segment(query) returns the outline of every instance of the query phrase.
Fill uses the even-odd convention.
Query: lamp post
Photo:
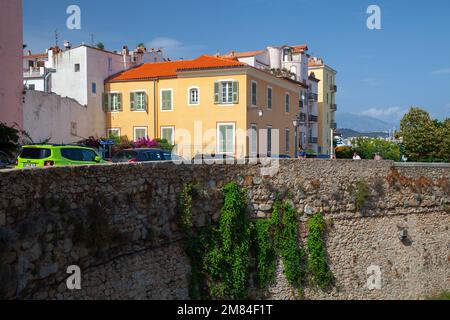
[[[295,146],[294,155],[295,159],[299,158],[298,157],[298,142],[297,144],[298,136],[298,123],[299,125],[298,119],[294,119],[293,121],[294,131],[294,148]]]

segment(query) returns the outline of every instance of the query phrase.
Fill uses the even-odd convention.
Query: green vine
[[[256,277],[258,286],[262,289],[267,287],[274,282],[275,278],[276,264],[276,254],[274,242],[271,236],[271,221],[267,220],[258,220],[253,223],[253,245],[256,261]]]
[[[274,204],[274,208],[271,219],[271,222],[274,227],[274,235],[276,251],[280,255],[283,262],[284,272],[287,280],[295,288],[300,289],[305,273],[305,266],[306,255],[304,250],[299,246],[298,223],[297,214],[294,208],[288,203],[282,204],[279,200]]]
[[[309,255],[308,266],[308,270],[310,273],[312,282],[317,285],[323,290],[329,288],[333,280],[333,276],[328,266],[327,261],[326,245],[324,237],[325,229],[325,222],[320,212],[318,213],[309,220],[308,225],[309,232],[307,240],[307,246]]]
[[[249,272],[250,256],[250,245],[251,225],[246,210],[246,192],[240,189],[236,183],[232,182],[223,187],[224,201],[218,228],[213,230],[212,243],[205,257],[204,269],[212,280],[210,284],[211,294],[214,298],[225,299],[245,299],[247,296],[247,285]]]

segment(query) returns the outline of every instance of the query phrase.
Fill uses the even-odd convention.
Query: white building
[[[319,80],[308,75],[308,49],[307,45],[300,45],[294,46],[285,45],[281,46],[270,46],[263,50],[247,52],[239,52],[232,51],[224,57],[235,57],[241,62],[263,70],[269,71],[281,77],[286,77],[298,82],[300,89],[300,96],[302,99],[299,103],[300,109],[298,114],[300,118],[299,139],[299,145],[306,149],[311,149],[315,152],[318,152],[318,104],[317,106],[318,84]]]
[[[77,127],[87,127],[88,131],[82,130],[84,135],[87,131],[87,136],[104,136],[106,132],[106,116],[102,107],[102,95],[104,91],[104,81],[109,77],[119,72],[136,66],[146,62],[157,62],[163,60],[162,51],[153,49],[149,52],[143,47],[130,52],[125,45],[121,53],[113,52],[104,50],[84,44],[73,48],[70,43],[66,42],[63,50],[57,47],[50,48],[45,55],[29,55],[24,57],[25,76],[24,83],[29,90],[43,91],[49,93],[54,93],[62,97],[71,98],[87,108],[88,118],[88,123],[77,123],[71,124]]]

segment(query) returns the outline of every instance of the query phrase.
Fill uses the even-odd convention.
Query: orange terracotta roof
[[[137,67],[124,71],[109,78],[108,81],[117,81],[138,80],[160,78],[165,78],[176,77],[179,72],[191,70],[216,69],[245,66],[246,65],[234,59],[213,57],[211,56],[203,55],[196,59],[192,60],[183,60],[164,62],[150,63],[146,63]]]
[[[41,54],[36,54],[26,55],[25,54],[24,59],[27,58],[42,58],[46,57],[45,58],[49,56],[45,53]]]
[[[265,50],[255,50],[257,51],[240,52],[236,52],[232,51],[225,55],[224,57],[233,57],[240,58],[249,57],[261,54],[265,52]]]
[[[308,46],[306,45],[296,45],[298,46],[293,46],[291,47],[295,50],[292,51],[295,53],[301,53],[308,50]]]

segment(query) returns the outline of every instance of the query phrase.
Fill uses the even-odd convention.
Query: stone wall
[[[326,293],[311,287],[305,288],[303,299],[418,299],[450,289],[450,166],[412,166],[397,167],[390,161],[372,161],[282,160],[271,176],[264,176],[263,164],[233,165],[177,165],[170,163],[158,163],[69,167],[0,172],[0,293],[5,298],[16,299],[188,299],[189,262],[182,248],[183,235],[178,228],[177,196],[187,182],[194,183],[200,191],[200,198],[194,202],[193,213],[197,227],[218,220],[222,199],[221,186],[234,180],[248,190],[249,212],[253,218],[269,217],[275,197],[291,201],[300,214],[301,245],[305,243],[307,219],[318,211],[324,212],[328,227],[327,240],[330,267],[336,279],[334,289]],[[285,281],[280,264],[276,282],[269,290],[268,299],[294,299],[298,296]],[[82,273],[82,290],[71,291],[66,288],[67,268],[70,264],[80,266]],[[381,289],[369,290],[366,285],[369,265],[381,268]],[[369,186],[370,193],[363,203],[355,204],[354,197],[358,180]],[[407,239],[399,240],[400,230],[407,230]]]

